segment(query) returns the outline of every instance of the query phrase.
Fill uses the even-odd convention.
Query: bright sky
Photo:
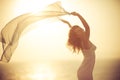
[[[120,28],[120,1],[118,0],[108,0],[110,1],[104,0],[91,0],[93,1],[85,0],[61,0],[62,2],[63,7],[68,11],[75,11],[80,13],[86,20],[90,26],[91,30],[91,41],[97,46],[96,55],[98,59],[101,58],[120,58],[120,36],[119,38],[120,31],[119,26]],[[58,21],[58,22],[43,24],[47,22],[42,21],[44,22],[43,23],[39,22],[32,25],[30,26],[41,26],[31,31],[20,38],[19,44],[12,57],[12,61],[31,61],[35,60],[39,61],[45,59],[45,60],[50,59],[67,59],[65,60],[72,59],[80,59],[82,55],[75,55],[67,49],[66,45],[67,39],[67,35],[69,28],[64,24]],[[3,28],[6,23],[15,17],[19,15],[24,13],[42,9],[45,6],[58,0],[43,0],[45,1],[37,0],[14,0],[10,1],[6,0],[0,0],[0,30]],[[82,26],[80,22],[79,24],[79,20],[70,19],[72,25],[73,24],[77,24],[81,26]]]

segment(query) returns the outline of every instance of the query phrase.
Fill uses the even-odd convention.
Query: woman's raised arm
[[[90,32],[90,28],[88,24],[84,18],[78,13],[74,12],[71,12],[72,15],[77,16],[78,16],[78,17],[81,21],[85,28],[86,35],[89,40]]]
[[[67,24],[69,24],[67,25],[71,28],[72,27],[70,23],[68,21],[61,19],[60,18],[61,21]]]

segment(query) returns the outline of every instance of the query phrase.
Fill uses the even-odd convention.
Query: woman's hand
[[[76,12],[71,12],[72,15],[76,16],[80,15]]]

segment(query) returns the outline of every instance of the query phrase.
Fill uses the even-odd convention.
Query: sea
[[[0,62],[0,80],[78,80],[77,77],[77,70],[79,67],[81,63],[81,61],[77,60],[60,60],[56,61],[47,61],[31,62],[26,63],[28,62],[24,62],[7,63]],[[98,59],[100,60],[96,60],[95,67],[94,66],[93,76],[94,80],[120,80],[120,59]]]

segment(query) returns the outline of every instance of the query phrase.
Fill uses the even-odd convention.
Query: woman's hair
[[[79,31],[83,31],[83,29],[76,25],[72,27],[69,32],[68,36],[68,40],[67,44],[70,49],[72,49],[73,52],[78,53],[80,52],[78,51],[80,51],[82,46],[81,42],[81,38],[80,35],[77,35],[81,32]]]

